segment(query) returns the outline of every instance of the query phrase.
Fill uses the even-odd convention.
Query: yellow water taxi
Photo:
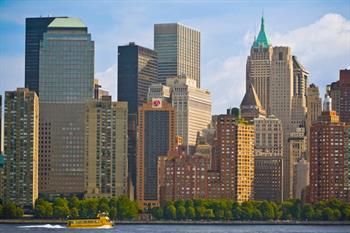
[[[86,219],[68,220],[67,223],[67,227],[70,228],[109,228],[113,226],[112,222],[110,221],[109,217],[104,214],[98,214],[96,219]]]

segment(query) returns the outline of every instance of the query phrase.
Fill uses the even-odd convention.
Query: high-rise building
[[[176,132],[177,136],[181,136],[183,139],[183,144],[187,146],[196,144],[197,133],[207,128],[211,121],[211,99],[209,91],[200,89],[196,85],[196,81],[192,80],[185,76],[177,76],[179,77],[167,78],[167,86],[169,86],[171,90],[171,102],[176,111]]]
[[[162,84],[166,84],[166,79],[174,76],[185,75],[189,78],[195,80],[197,87],[200,87],[200,32],[197,30],[178,23],[168,23],[164,24],[154,24],[154,50],[157,52],[159,64],[159,79]]]
[[[338,81],[333,83],[330,85],[328,85],[328,93],[332,99],[332,107],[340,118],[340,121],[350,124],[350,70],[344,69],[345,70],[340,70],[340,77]]]
[[[4,155],[0,153],[0,196],[1,200],[3,200],[4,190],[4,164],[5,166],[4,159]]]
[[[281,203],[283,195],[283,135],[282,124],[280,120],[273,116],[270,116],[266,118],[262,117],[254,119],[255,133],[255,143],[254,166],[254,200],[269,200]]]
[[[159,192],[164,196],[160,198],[164,201],[184,199],[206,198],[207,199],[233,199],[239,202],[247,201],[252,198],[254,169],[254,126],[246,122],[239,118],[239,109],[229,110],[227,115],[221,115],[217,116],[215,137],[214,142],[213,158],[210,158],[211,151],[211,147],[199,138],[194,155],[189,155],[183,152],[179,148],[176,152],[170,151],[167,157],[161,157],[159,164],[159,171],[162,172],[159,182],[162,186]],[[215,165],[209,164],[214,162]]]
[[[289,190],[291,193],[290,195],[294,198],[296,198],[297,194],[296,195],[297,177],[296,168],[300,160],[305,159],[306,159],[307,147],[307,140],[304,128],[296,128],[296,130],[295,131],[290,133],[290,135],[288,139],[289,147],[289,161],[285,162],[289,164],[289,168],[286,171],[284,175],[289,177]]]
[[[147,103],[143,104],[143,106],[139,108],[138,117],[138,129],[137,152],[137,174],[136,197],[138,204],[140,208],[149,208],[159,206],[158,171],[158,157],[167,155],[169,150],[175,150],[176,134],[176,117],[175,110],[171,105],[166,102],[164,102],[160,99],[154,99]]]
[[[251,48],[250,54],[247,59],[246,70],[246,86],[247,92],[252,84],[254,88],[263,108],[269,113],[270,100],[269,102],[271,68],[272,58],[272,54],[273,50],[265,32],[264,18],[262,16],[260,30],[258,36],[255,40]]]
[[[293,190],[293,194],[294,198],[299,199],[304,199],[303,197],[309,184],[309,172],[310,166],[309,162],[305,159],[303,158],[296,163],[295,170],[295,180]]]
[[[254,118],[266,117],[266,112],[264,108],[263,108],[252,84],[250,84],[241,103],[240,107],[241,111],[241,117],[246,120],[250,122],[253,122]]]
[[[31,209],[38,197],[38,151],[39,145],[38,141],[39,137],[39,101],[35,92],[25,88],[18,88],[17,91],[9,91],[5,92],[5,122],[4,126],[5,130],[4,141],[4,160],[5,164],[4,175],[4,201],[12,201],[21,206]]]
[[[310,177],[309,200],[311,203],[319,201],[334,198],[342,199],[348,201],[350,200],[349,195],[349,171],[350,131],[350,126],[343,122],[340,122],[336,112],[332,110],[329,96],[326,97],[323,111],[317,122],[312,125],[310,135]]]
[[[322,111],[322,101],[320,97],[319,90],[319,88],[314,84],[310,84],[310,85],[307,89],[306,93],[307,113],[306,127],[307,135],[309,135],[310,128],[312,124],[316,122]]]
[[[214,146],[217,157],[218,171],[220,174],[220,185],[218,190],[214,190],[223,198],[232,198],[237,201],[240,202],[246,201],[252,199],[253,195],[254,163],[254,125],[240,120],[239,113],[237,114],[237,110],[233,109],[229,114],[218,116],[217,121]]]
[[[101,84],[100,84],[98,79],[94,79],[94,99],[102,99],[103,96],[109,96],[109,92],[107,90],[103,89],[102,88]]]
[[[127,110],[127,102],[112,102],[111,96],[104,96],[100,99],[91,101],[87,104],[86,115],[86,134],[85,138],[86,152],[86,196],[113,196],[128,195],[127,140],[127,121],[128,117]]]
[[[57,17],[37,17],[35,18],[26,18],[25,41],[25,87],[31,89],[29,90],[35,91],[39,96],[39,69],[40,47],[40,42],[43,38],[44,33],[46,33],[48,29],[48,25]]]
[[[176,110],[176,132],[177,136],[181,136],[183,140],[183,145],[189,146],[194,146],[196,143],[197,134],[208,127],[211,121],[211,99],[209,91],[196,87],[196,81],[189,78],[183,75],[184,76],[171,77],[167,79],[167,85],[165,86],[161,84],[154,84],[150,86],[148,95],[149,99],[154,98],[161,98],[164,100],[169,101]]]
[[[39,156],[40,160],[39,165],[39,192],[46,195],[55,194],[69,195],[73,193],[80,194],[84,193],[85,175],[85,113],[86,103],[94,98],[94,43],[92,40],[87,28],[81,20],[76,18],[56,18],[48,25],[48,29],[40,43],[40,69],[39,73],[40,103],[40,145]]]
[[[302,126],[305,127],[306,121],[307,106],[306,103],[306,94],[308,77],[309,73],[308,72],[298,60],[296,56],[292,56],[293,62],[293,95],[292,102],[291,121],[291,125],[292,129],[294,129]]]
[[[136,185],[136,144],[137,122],[137,118],[138,108],[147,102],[147,95],[149,86],[154,83],[158,83],[158,68],[157,53],[150,49],[137,45],[131,41],[128,45],[122,46],[118,46],[118,101],[123,101],[128,102],[128,112],[129,116],[128,123],[128,161],[129,173],[132,178],[133,185]]]

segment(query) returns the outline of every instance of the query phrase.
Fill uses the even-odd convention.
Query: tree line
[[[343,221],[350,220],[350,204],[337,199],[332,199],[328,201],[321,201],[314,204],[305,203],[304,205],[300,200],[288,200],[281,203],[276,203],[269,201],[247,201],[240,204],[240,203],[230,200],[206,200],[201,199],[197,200],[187,200],[169,201],[162,207],[153,208],[150,212],[155,219],[160,220],[221,220],[259,220],[290,220],[313,221]]]
[[[98,213],[107,213],[112,220],[130,220],[134,219],[138,216],[139,212],[136,202],[130,200],[124,196],[117,198],[92,198],[80,199],[74,196],[67,198],[58,197],[53,200],[39,199],[36,202],[33,211],[34,218],[43,218],[41,219],[54,218],[64,219],[71,218],[96,218]],[[23,216],[23,209],[12,203],[1,206],[0,204],[0,217],[5,218],[18,218]]]

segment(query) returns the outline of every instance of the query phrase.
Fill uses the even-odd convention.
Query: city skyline
[[[49,13],[53,16],[67,16],[80,18],[89,26],[92,37],[96,44],[96,60],[95,77],[99,78],[103,87],[109,90],[115,101],[117,89],[116,53],[118,45],[124,45],[132,41],[142,46],[153,48],[153,25],[159,23],[180,22],[197,29],[202,33],[201,40],[201,71],[203,88],[211,90],[213,103],[213,114],[223,113],[228,106],[238,106],[245,92],[245,64],[254,36],[258,33],[261,14],[264,10],[266,32],[273,46],[282,45],[287,45],[293,48],[293,52],[310,73],[309,83],[314,83],[319,86],[322,97],[326,85],[338,79],[339,69],[348,68],[350,64],[347,59],[350,53],[350,12],[347,1],[333,1],[329,3],[322,1],[312,1],[308,3],[295,3],[288,1],[284,5],[270,1],[262,2],[255,2],[254,6],[240,1],[226,2],[216,5],[209,1],[204,2],[200,6],[194,2],[186,3],[186,9],[179,14],[180,6],[184,3],[178,2],[154,4],[146,1],[141,4],[128,4],[121,2],[113,4],[109,2],[99,5],[93,2],[88,2],[84,4],[71,3],[69,9],[62,3],[45,3],[38,6],[30,3],[8,2],[0,2],[0,26],[5,33],[0,38],[1,45],[0,62],[0,92],[7,90],[14,90],[19,86],[24,86],[24,29],[26,17],[34,17],[45,16]],[[298,12],[298,18],[293,17],[293,12]],[[165,14],[170,8],[174,8],[173,12]],[[311,4],[313,11],[308,11]],[[195,6],[199,11],[193,11]],[[90,17],[91,13],[97,17]],[[305,37],[301,35],[314,35]],[[326,44],[328,49],[324,50]]]

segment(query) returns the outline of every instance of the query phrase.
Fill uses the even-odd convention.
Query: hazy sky
[[[117,46],[126,44],[131,41],[146,47],[153,48],[153,27],[154,23],[179,22],[201,30],[201,80],[202,87],[212,92],[213,113],[224,113],[227,107],[239,106],[244,94],[246,61],[254,36],[258,33],[261,15],[264,11],[266,32],[273,46],[283,45],[292,47],[292,52],[307,69],[310,73],[310,82],[316,83],[323,92],[325,85],[338,79],[340,69],[350,67],[350,0],[334,0],[330,1],[310,0],[279,1],[275,0],[265,1],[148,1],[92,1],[64,1],[29,1],[10,1],[0,0],[0,93],[24,86],[24,62],[25,18],[43,16],[61,16],[78,17],[87,25],[95,44],[95,72],[104,87],[110,91],[116,100],[117,80],[116,70],[117,56]]]

